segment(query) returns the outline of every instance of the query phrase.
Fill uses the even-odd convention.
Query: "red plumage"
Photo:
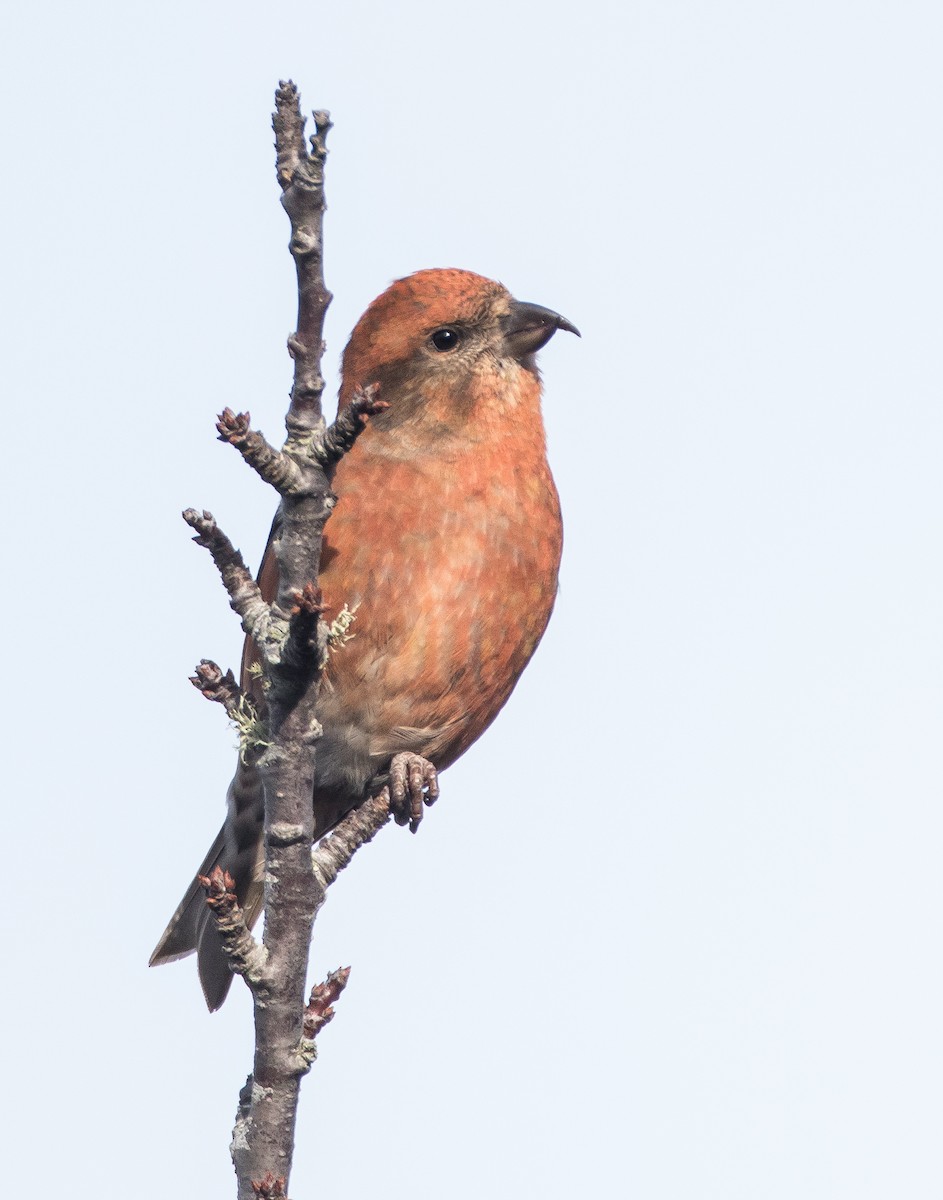
[[[343,357],[341,408],[361,386],[377,383],[388,408],[373,418],[335,472],[332,485],[339,501],[325,531],[319,582],[332,616],[345,605],[356,610],[352,639],[331,651],[317,709],[325,734],[318,744],[314,798],[317,832],[323,834],[376,787],[397,751],[421,754],[440,770],[451,764],[482,734],[504,704],[543,634],[553,606],[562,541],[559,502],[547,462],[535,353],[558,328],[576,330],[551,310],[516,302],[503,286],[467,271],[425,270],[395,283],[370,306],[355,328]],[[219,864],[231,872],[250,921],[262,904],[262,793],[256,770],[240,764],[229,792],[229,815],[200,872]],[[231,977],[198,885],[194,882],[150,960],[169,961],[199,948],[201,982],[211,1010],[223,1002]],[[258,577],[264,596],[272,601],[277,583],[274,556],[267,550]],[[252,688],[246,672],[255,652],[248,642],[243,664],[243,688]]]

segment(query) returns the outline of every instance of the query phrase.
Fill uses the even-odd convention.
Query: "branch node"
[[[321,241],[308,227],[299,227],[292,236],[289,245],[291,253],[296,257],[310,255],[321,250]]]
[[[268,840],[270,845],[284,847],[296,844],[304,840],[306,835],[304,828],[300,825],[281,822],[283,823],[273,823],[270,827],[268,833]]]

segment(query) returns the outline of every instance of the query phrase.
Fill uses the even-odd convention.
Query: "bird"
[[[376,387],[387,407],[370,419],[329,480],[337,502],[324,531],[319,582],[326,603],[353,615],[352,636],[332,650],[324,667],[316,714],[324,732],[317,744],[313,799],[316,837],[321,837],[386,781],[396,756],[417,755],[442,772],[474,743],[502,709],[547,628],[557,592],[562,546],[561,507],[547,459],[536,354],[559,329],[580,335],[574,324],[549,308],[516,300],[502,284],[466,270],[439,268],[418,271],[389,285],[358,320],[343,354],[338,412],[366,386]],[[263,904],[263,791],[257,768],[241,759],[228,792],[226,821],[152,955],[152,966],[197,952],[200,981],[210,1012],[222,1005],[233,978],[198,880],[219,866],[229,872],[250,926]],[[277,568],[270,539],[257,577],[263,597],[272,603],[277,590]],[[242,688],[254,693],[254,645],[247,639],[242,661]]]

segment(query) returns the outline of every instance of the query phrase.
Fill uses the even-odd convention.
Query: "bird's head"
[[[392,407],[375,423],[387,429],[423,418],[451,427],[478,404],[482,394],[511,402],[521,384],[536,392],[535,354],[560,329],[579,333],[569,321],[549,309],[515,300],[502,284],[460,269],[429,269],[398,280],[371,304],[355,327],[343,356],[341,404],[348,402],[356,388],[378,382],[381,396]]]

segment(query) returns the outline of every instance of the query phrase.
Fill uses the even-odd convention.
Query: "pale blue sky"
[[[389,1200],[622,1197],[638,1200],[869,1200],[940,1195],[943,1054],[940,547],[943,15],[935,3],[792,3],[474,4],[227,5],[25,4],[5,17],[0,52],[4,162],[2,308],[7,594],[5,1073],[15,1108],[4,1138],[49,1195],[226,1196],[232,1185],[227,1147],[238,1090],[250,1066],[250,1007],[243,989],[209,1018],[190,963],[147,972],[147,955],[219,822],[233,757],[231,731],[186,681],[200,656],[236,665],[241,637],[205,555],[190,545],[180,509],[208,506],[254,564],[265,540],[273,499],[214,434],[213,414],[228,403],[277,437],[291,377],[284,342],[294,319],[294,279],[273,171],[269,115],[277,79],[293,76],[307,106],[331,108],[328,364],[333,372],[353,320],[391,279],[420,267],[458,265],[492,276],[579,324],[584,339],[556,338],[542,354],[551,458],[563,500],[567,538],[558,609],[538,655],[494,730],[443,778],[443,798],[416,838],[390,828],[339,882],[318,925],[313,972],[352,963],[353,977],[304,1091],[292,1196],[384,1194]]]

